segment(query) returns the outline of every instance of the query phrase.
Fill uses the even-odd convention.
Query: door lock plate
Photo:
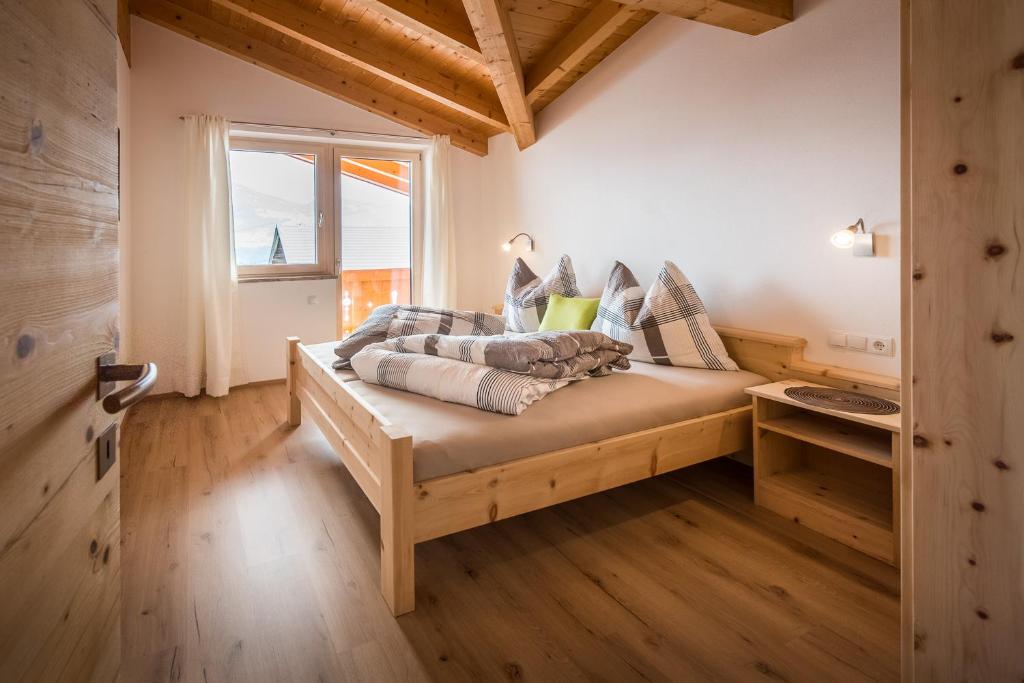
[[[104,432],[100,434],[96,441],[97,447],[97,481],[103,478],[107,471],[113,466],[116,461],[117,449],[117,429],[118,425],[115,420]]]

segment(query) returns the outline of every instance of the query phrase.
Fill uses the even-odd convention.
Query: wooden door
[[[904,0],[904,341],[911,346],[903,361],[904,411],[904,487],[903,644],[901,661],[904,681],[1021,681],[1024,673],[1024,343],[1024,0]]]
[[[96,439],[116,418],[104,412],[96,398],[96,358],[117,345],[117,286],[118,152],[116,122],[116,15],[113,0],[0,0],[0,363],[0,681],[115,680],[120,657],[119,470],[117,464],[98,481]]]

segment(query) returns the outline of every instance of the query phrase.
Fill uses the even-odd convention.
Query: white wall
[[[406,128],[139,19],[132,18],[133,59],[130,96],[133,242],[131,256],[133,358],[138,361],[156,361],[161,368],[157,392],[172,391],[181,347],[182,313],[181,288],[183,265],[182,209],[183,123],[177,118],[184,113],[212,113],[234,120],[388,133],[412,133]],[[239,285],[244,376],[248,382],[284,376],[284,336],[297,335],[310,344],[335,338],[335,279],[284,282],[244,283]],[[456,193],[466,198],[454,207],[459,230],[474,231],[478,222],[480,158],[455,150],[453,173]],[[459,243],[457,257],[467,264],[461,292],[472,302],[472,287],[482,272],[472,260],[473,237]],[[319,303],[308,303],[313,295]]]
[[[598,295],[615,258],[624,261],[646,286],[663,259],[673,259],[693,281],[715,322],[807,337],[810,359],[897,375],[899,358],[833,350],[826,345],[827,331],[833,328],[899,337],[899,324],[900,97],[899,88],[898,3],[891,0],[797,0],[797,21],[758,38],[661,15],[539,115],[539,142],[520,154],[509,135],[493,139],[483,166],[483,207],[491,237],[476,236],[490,265],[477,271],[479,289],[498,302],[513,255],[503,255],[494,246],[521,229],[535,234],[538,252],[526,258],[538,270],[548,270],[562,251],[572,255],[584,294]],[[879,258],[858,258],[830,246],[828,235],[860,217],[878,233]]]
[[[117,52],[118,58],[117,74],[118,104],[117,116],[119,133],[119,184],[119,216],[118,231],[119,265],[118,290],[119,298],[119,352],[121,360],[132,357],[132,290],[130,281],[131,261],[131,163],[130,90],[130,72],[124,53],[119,44]]]

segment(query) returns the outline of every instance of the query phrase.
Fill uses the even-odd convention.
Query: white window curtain
[[[197,396],[205,386],[206,393],[212,396],[226,396],[231,385],[239,383],[240,354],[235,352],[239,335],[235,334],[237,311],[237,272],[234,253],[229,163],[230,139],[230,122],[225,118],[206,115],[189,115],[185,117],[186,141],[185,176],[185,264],[182,289],[184,296],[184,342],[177,389],[187,396]]]
[[[422,301],[424,305],[445,308],[454,308],[456,304],[456,269],[455,242],[450,163],[451,147],[449,136],[433,136],[426,158],[426,190],[425,223],[423,241],[423,276]]]

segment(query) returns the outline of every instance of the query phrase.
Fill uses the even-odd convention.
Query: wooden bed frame
[[[413,480],[413,437],[399,425],[391,424],[294,337],[287,338],[288,423],[298,427],[304,409],[320,429],[380,516],[381,558],[381,592],[395,617],[414,609],[414,544],[595,493],[749,448],[752,434],[751,406],[747,406],[629,434],[419,482]],[[743,368],[775,380],[794,377],[891,398],[899,397],[898,379],[807,362],[802,357],[805,339],[716,326],[732,358]]]

